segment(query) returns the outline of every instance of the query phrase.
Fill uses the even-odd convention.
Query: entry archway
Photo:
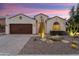
[[[53,27],[52,25],[52,30],[55,31],[60,31],[61,27],[59,23],[58,22],[54,22]]]

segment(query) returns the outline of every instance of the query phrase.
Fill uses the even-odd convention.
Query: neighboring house
[[[45,33],[48,34],[51,32],[49,31],[66,31],[66,23],[65,25],[66,21],[66,20],[62,18],[57,16],[50,18],[46,15],[41,13],[39,14],[34,16],[34,18],[32,18],[23,14],[18,14],[14,16],[10,17],[7,17],[6,20],[6,32],[4,33],[9,34],[38,34],[39,32],[39,25],[41,21],[43,21],[45,26]]]
[[[5,25],[5,17],[0,17],[0,25]]]
[[[0,33],[5,32],[5,21],[6,17],[0,17]]]

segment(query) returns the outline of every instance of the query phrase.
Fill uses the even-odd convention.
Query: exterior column
[[[5,21],[5,34],[9,34],[9,28],[8,17],[10,15],[7,15]]]
[[[47,34],[47,21],[45,21],[45,34]]]
[[[38,21],[36,19],[36,34],[38,34]]]

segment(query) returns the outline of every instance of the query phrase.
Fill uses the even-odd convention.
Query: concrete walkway
[[[0,55],[17,55],[19,52],[23,47],[29,40],[32,35],[1,35],[0,38]]]

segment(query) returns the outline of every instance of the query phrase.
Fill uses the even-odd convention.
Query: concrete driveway
[[[1,35],[0,38],[0,55],[17,55],[19,52],[23,47],[29,40],[32,35]]]

